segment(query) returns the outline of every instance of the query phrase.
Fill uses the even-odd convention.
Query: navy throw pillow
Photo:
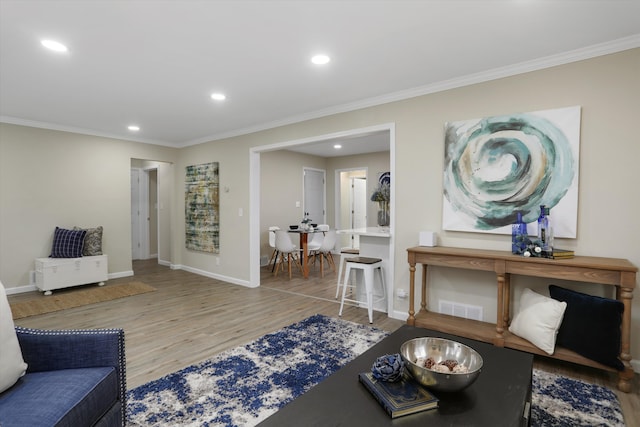
[[[82,255],[86,230],[70,230],[57,227],[55,228],[51,256],[49,257],[54,258],[75,258],[82,257]]]
[[[595,361],[622,371],[624,367],[619,357],[621,344],[621,324],[624,307],[623,303],[618,300],[589,295],[549,284],[549,290],[551,298],[568,303],[559,330],[556,343],[581,355]]]

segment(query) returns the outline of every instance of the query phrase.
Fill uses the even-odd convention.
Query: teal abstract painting
[[[521,113],[445,123],[445,149],[443,191],[443,230],[504,234],[510,234],[518,212],[522,213],[523,220],[529,224],[529,232],[534,235],[537,231],[537,220],[541,204],[550,207],[554,236],[564,238],[575,238],[577,233],[577,219],[581,107],[570,107],[527,113]]]

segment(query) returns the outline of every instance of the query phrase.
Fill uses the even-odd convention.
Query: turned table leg
[[[630,362],[632,358],[630,352],[631,317],[631,312],[633,293],[633,288],[619,287],[617,294],[618,299],[624,304],[624,310],[622,318],[621,329],[621,347],[620,358],[624,366],[624,370],[619,373],[618,389],[624,392],[631,392],[632,385],[631,382],[634,376],[634,372]]]
[[[510,295],[510,274],[505,274],[504,283],[503,319],[503,327],[508,328],[510,321],[511,316],[510,311],[511,296]]]
[[[422,264],[422,278],[421,289],[422,293],[421,302],[421,311],[428,311],[427,304],[427,277],[428,265],[426,264]]]
[[[498,294],[497,309],[498,309],[496,323],[496,335],[494,341],[494,345],[502,347],[504,346],[504,326],[505,306],[504,302],[505,294],[505,274],[498,274],[497,277]]]
[[[410,267],[409,269],[410,273],[409,294],[409,313],[408,311],[409,316],[407,320],[407,324],[414,326],[415,324],[414,298],[415,290],[415,269],[416,271],[415,263],[410,263]]]

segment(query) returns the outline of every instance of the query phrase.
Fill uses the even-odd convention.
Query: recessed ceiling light
[[[335,149],[341,149],[342,147],[342,145],[338,144],[336,144],[332,147]]]
[[[220,93],[214,93],[210,95],[213,100],[221,101],[226,99],[226,97],[224,94]]]
[[[322,65],[326,64],[330,62],[330,58],[326,55],[320,54],[321,55],[316,55],[311,58],[312,63],[316,64],[317,65]]]
[[[41,43],[43,46],[51,50],[58,52],[65,52],[69,49],[66,46],[58,42],[51,40],[42,40]]]
[[[136,125],[130,125],[129,127],[128,125],[128,130],[136,132],[140,130],[140,127]]]

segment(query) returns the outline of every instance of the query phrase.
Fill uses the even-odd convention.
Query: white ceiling
[[[180,147],[405,98],[640,46],[640,0],[561,0],[325,1],[110,0],[63,1],[0,0],[0,121]],[[61,55],[44,49],[39,42],[46,37],[67,44],[69,51]],[[311,55],[325,52],[333,60],[321,68],[310,63]],[[225,92],[228,100],[218,103],[209,97],[215,91]],[[126,127],[135,123],[142,129],[132,134]]]
[[[323,157],[337,157],[355,155],[367,153],[381,152],[390,150],[390,131],[376,131],[374,132],[365,132],[343,137],[327,137],[321,136],[315,141],[308,141],[287,147],[285,150]],[[336,148],[336,144],[340,147]]]

